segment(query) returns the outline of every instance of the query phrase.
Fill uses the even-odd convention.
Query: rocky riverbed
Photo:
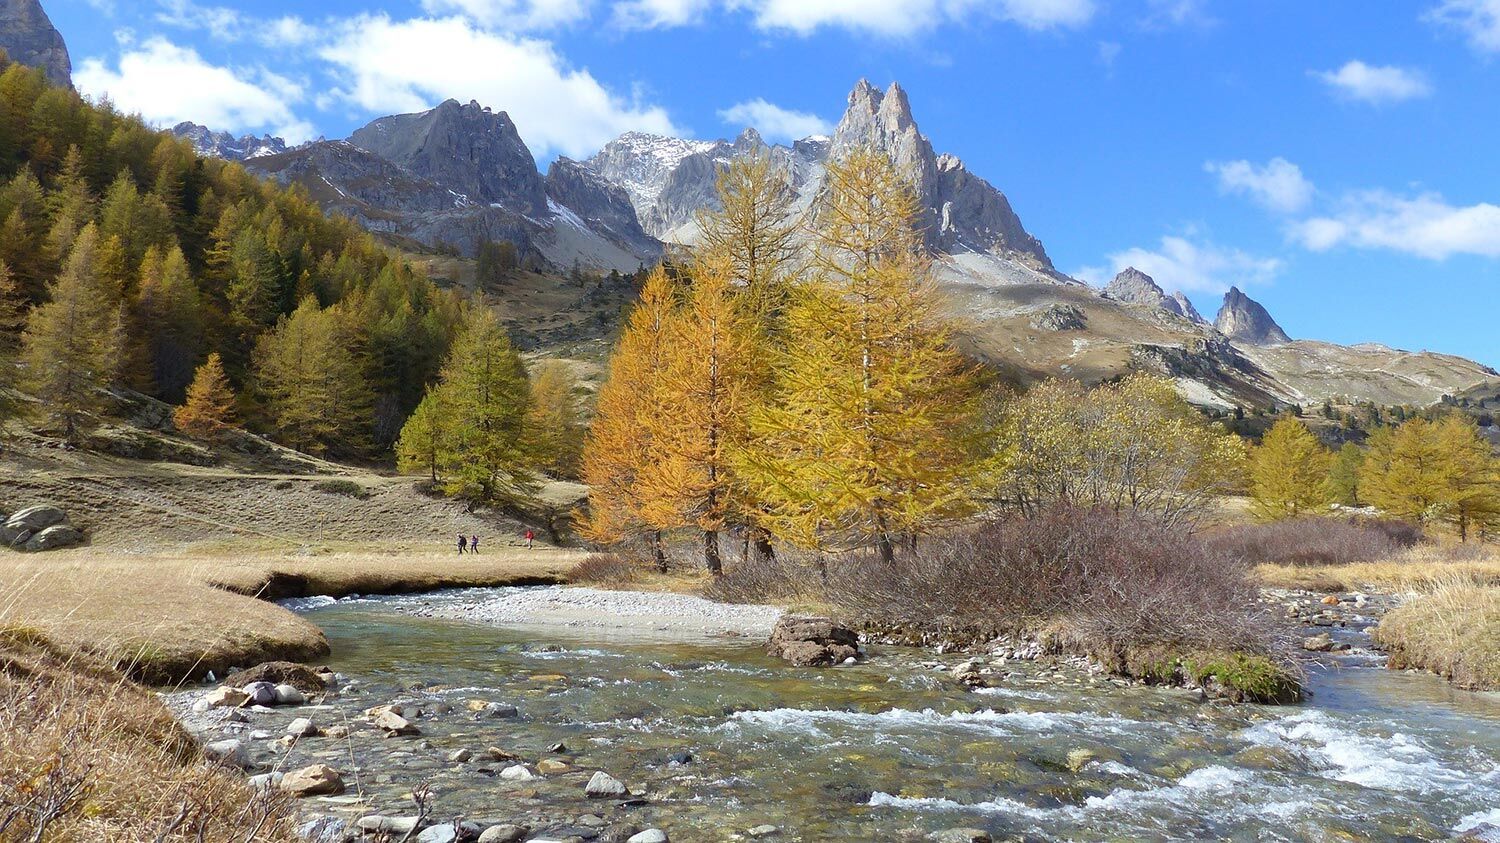
[[[331,836],[367,837],[361,828],[397,828],[419,812],[411,794],[426,792],[430,821],[447,823],[412,839],[446,840],[456,817],[469,837],[496,827],[489,840],[631,840],[720,841],[763,837],[788,840],[1165,839],[1444,839],[1485,822],[1500,823],[1500,699],[1451,690],[1434,676],[1383,671],[1362,630],[1378,616],[1380,600],[1349,595],[1334,606],[1318,595],[1271,594],[1312,638],[1323,632],[1350,649],[1307,650],[1309,702],[1288,708],[1220,705],[1189,691],[1145,688],[1091,672],[1084,664],[1036,659],[1022,647],[978,657],[872,645],[856,664],[818,670],[790,667],[767,656],[751,633],[772,614],[728,620],[711,603],[688,629],[649,621],[578,618],[548,625],[514,607],[560,603],[565,619],[580,607],[551,588],[301,603],[332,640],[338,691],[300,705],[192,712],[204,689],[171,696],[171,703],[206,741],[238,740],[254,773],[266,777],[324,764],[342,777],[343,793],[306,797],[303,808]],[[649,619],[655,598],[607,592],[596,611]],[[366,712],[393,705],[415,732],[395,735]],[[588,788],[601,772],[621,787]]]

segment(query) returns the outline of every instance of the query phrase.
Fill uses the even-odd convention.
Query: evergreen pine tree
[[[345,454],[359,452],[365,446],[369,396],[359,361],[349,351],[349,338],[334,309],[320,309],[315,299],[309,297],[290,315],[282,318],[274,329],[262,336],[255,349],[256,380],[274,424],[275,437],[289,445],[318,455],[331,448]]]
[[[541,468],[555,476],[571,478],[578,476],[584,429],[576,396],[577,384],[568,366],[560,361],[544,361],[534,368],[531,380],[531,395],[528,434]]]
[[[502,325],[488,308],[472,307],[441,371],[441,388],[446,394],[446,410],[451,423],[451,447],[443,454],[439,468],[449,493],[487,502],[518,502],[533,496],[537,488],[535,470],[537,462],[526,435],[526,420],[529,414],[530,392],[525,366]]]

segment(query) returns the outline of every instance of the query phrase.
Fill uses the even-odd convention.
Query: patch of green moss
[[[1228,698],[1238,701],[1271,704],[1288,704],[1302,700],[1301,683],[1295,675],[1268,657],[1241,653],[1218,653],[1214,654],[1200,654],[1184,658],[1182,663],[1185,674],[1196,683],[1207,687],[1215,680]]]

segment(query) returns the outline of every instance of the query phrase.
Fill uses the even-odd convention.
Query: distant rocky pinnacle
[[[1183,293],[1177,292],[1169,297],[1154,281],[1151,277],[1133,267],[1128,267],[1119,273],[1104,290],[1106,297],[1128,304],[1158,309],[1186,318],[1196,323],[1207,324]]]
[[[1214,323],[1216,329],[1231,340],[1252,345],[1273,345],[1287,343],[1292,340],[1274,320],[1263,306],[1248,297],[1236,287],[1230,287]]]
[[[38,0],[0,0],[0,48],[13,60],[26,65],[43,69],[48,79],[54,84],[71,87],[71,61],[62,36],[52,24]]]
[[[171,129],[172,135],[190,140],[200,155],[241,162],[258,157],[283,153],[289,148],[283,139],[265,134],[259,138],[248,134],[237,138],[224,131],[216,132],[203,125],[183,121]]]
[[[351,134],[349,141],[420,176],[456,190],[469,201],[481,204],[497,204],[517,213],[538,216],[548,213],[544,184],[533,157],[507,113],[495,112],[472,101],[464,106],[451,98],[430,111],[381,118]]]

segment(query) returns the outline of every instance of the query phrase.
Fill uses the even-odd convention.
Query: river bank
[[[973,656],[874,645],[859,665],[817,671],[791,668],[766,657],[755,639],[640,627],[649,640],[632,642],[620,627],[455,620],[497,605],[521,606],[521,596],[483,592],[305,602],[298,607],[329,636],[344,685],[316,706],[243,711],[244,723],[190,711],[201,690],[172,696],[169,703],[205,738],[242,740],[261,773],[326,763],[344,774],[345,793],[304,800],[304,813],[333,817],[327,828],[355,826],[363,816],[409,817],[411,789],[425,783],[433,789],[433,819],[530,827],[520,839],[622,841],[649,827],[680,841],[744,839],[773,825],[783,840],[920,839],[958,827],[1043,839],[1102,839],[1110,834],[1172,839],[1237,837],[1442,839],[1497,815],[1495,765],[1500,759],[1500,701],[1450,690],[1435,676],[1385,671],[1363,634],[1372,604],[1327,606],[1314,594],[1285,594],[1306,622],[1351,648],[1316,654],[1308,667],[1310,700],[1294,708],[1218,705],[1183,691],[1147,688],[1062,660],[985,656],[985,686],[971,691],[955,675]],[[421,733],[390,739],[363,713],[374,706],[399,705]],[[601,770],[625,784],[630,795],[591,800],[583,788]],[[293,718],[307,717],[332,736],[284,739]],[[615,593],[619,599],[650,603],[655,596]],[[541,588],[524,600],[552,601]]]

